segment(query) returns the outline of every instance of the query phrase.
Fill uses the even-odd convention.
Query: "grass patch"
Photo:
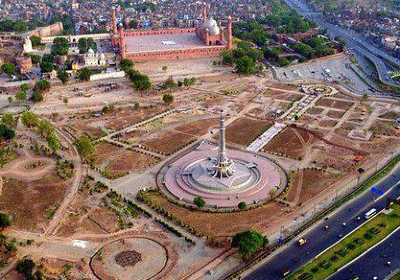
[[[298,280],[303,279],[322,280],[335,273],[338,269],[342,267],[359,256],[367,250],[382,240],[400,226],[400,205],[393,205],[394,210],[388,215],[381,213],[369,221],[325,252],[295,272],[286,279],[291,280]]]
[[[5,148],[1,148],[0,151],[0,167],[2,167],[9,162],[19,157],[16,151],[11,147],[7,147]]]

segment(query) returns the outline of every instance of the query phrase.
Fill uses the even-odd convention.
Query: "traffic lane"
[[[324,250],[339,241],[343,237],[359,226],[365,220],[363,216],[370,208],[375,208],[379,211],[386,206],[386,198],[389,197],[397,198],[400,194],[400,189],[397,187],[393,188],[397,183],[397,178],[400,178],[400,167],[393,172],[396,176],[387,176],[378,187],[386,193],[384,199],[375,200],[376,197],[371,193],[367,192],[357,197],[351,205],[350,211],[349,206],[343,207],[325,221],[320,223],[314,228],[302,236],[309,241],[305,245],[300,247],[297,243],[297,239],[290,242],[284,250],[269,260],[259,268],[248,275],[245,279],[282,279],[282,270],[284,267],[293,271],[310,261]],[[324,227],[325,223],[329,225],[329,229],[325,231]],[[391,192],[386,192],[392,187]],[[360,216],[360,220],[356,219]],[[342,225],[346,222],[346,226]]]
[[[384,279],[394,270],[400,268],[400,231],[397,231],[387,239],[376,247],[348,266],[328,279],[331,280],[343,280],[352,279],[356,277],[360,279],[373,279],[373,277],[377,277],[377,279]],[[387,262],[391,262],[391,266],[387,266]]]

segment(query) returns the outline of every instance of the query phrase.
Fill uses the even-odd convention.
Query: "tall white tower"
[[[220,115],[219,140],[219,151],[217,161],[214,167],[213,168],[213,177],[225,178],[234,175],[235,171],[235,165],[233,161],[229,158],[228,157],[226,151],[225,130],[225,123],[222,112],[221,110]]]

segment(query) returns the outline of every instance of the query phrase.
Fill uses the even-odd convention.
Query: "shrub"
[[[199,197],[195,197],[193,201],[194,204],[200,208],[204,207],[206,203],[202,197],[198,196]]]

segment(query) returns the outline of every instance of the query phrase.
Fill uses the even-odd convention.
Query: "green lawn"
[[[361,227],[318,257],[314,259],[310,262],[290,275],[287,279],[290,280],[322,280],[326,278],[373,246],[383,239],[400,226],[400,205],[393,205],[393,211],[388,215],[380,214],[366,223]],[[307,241],[312,243],[312,240]]]

